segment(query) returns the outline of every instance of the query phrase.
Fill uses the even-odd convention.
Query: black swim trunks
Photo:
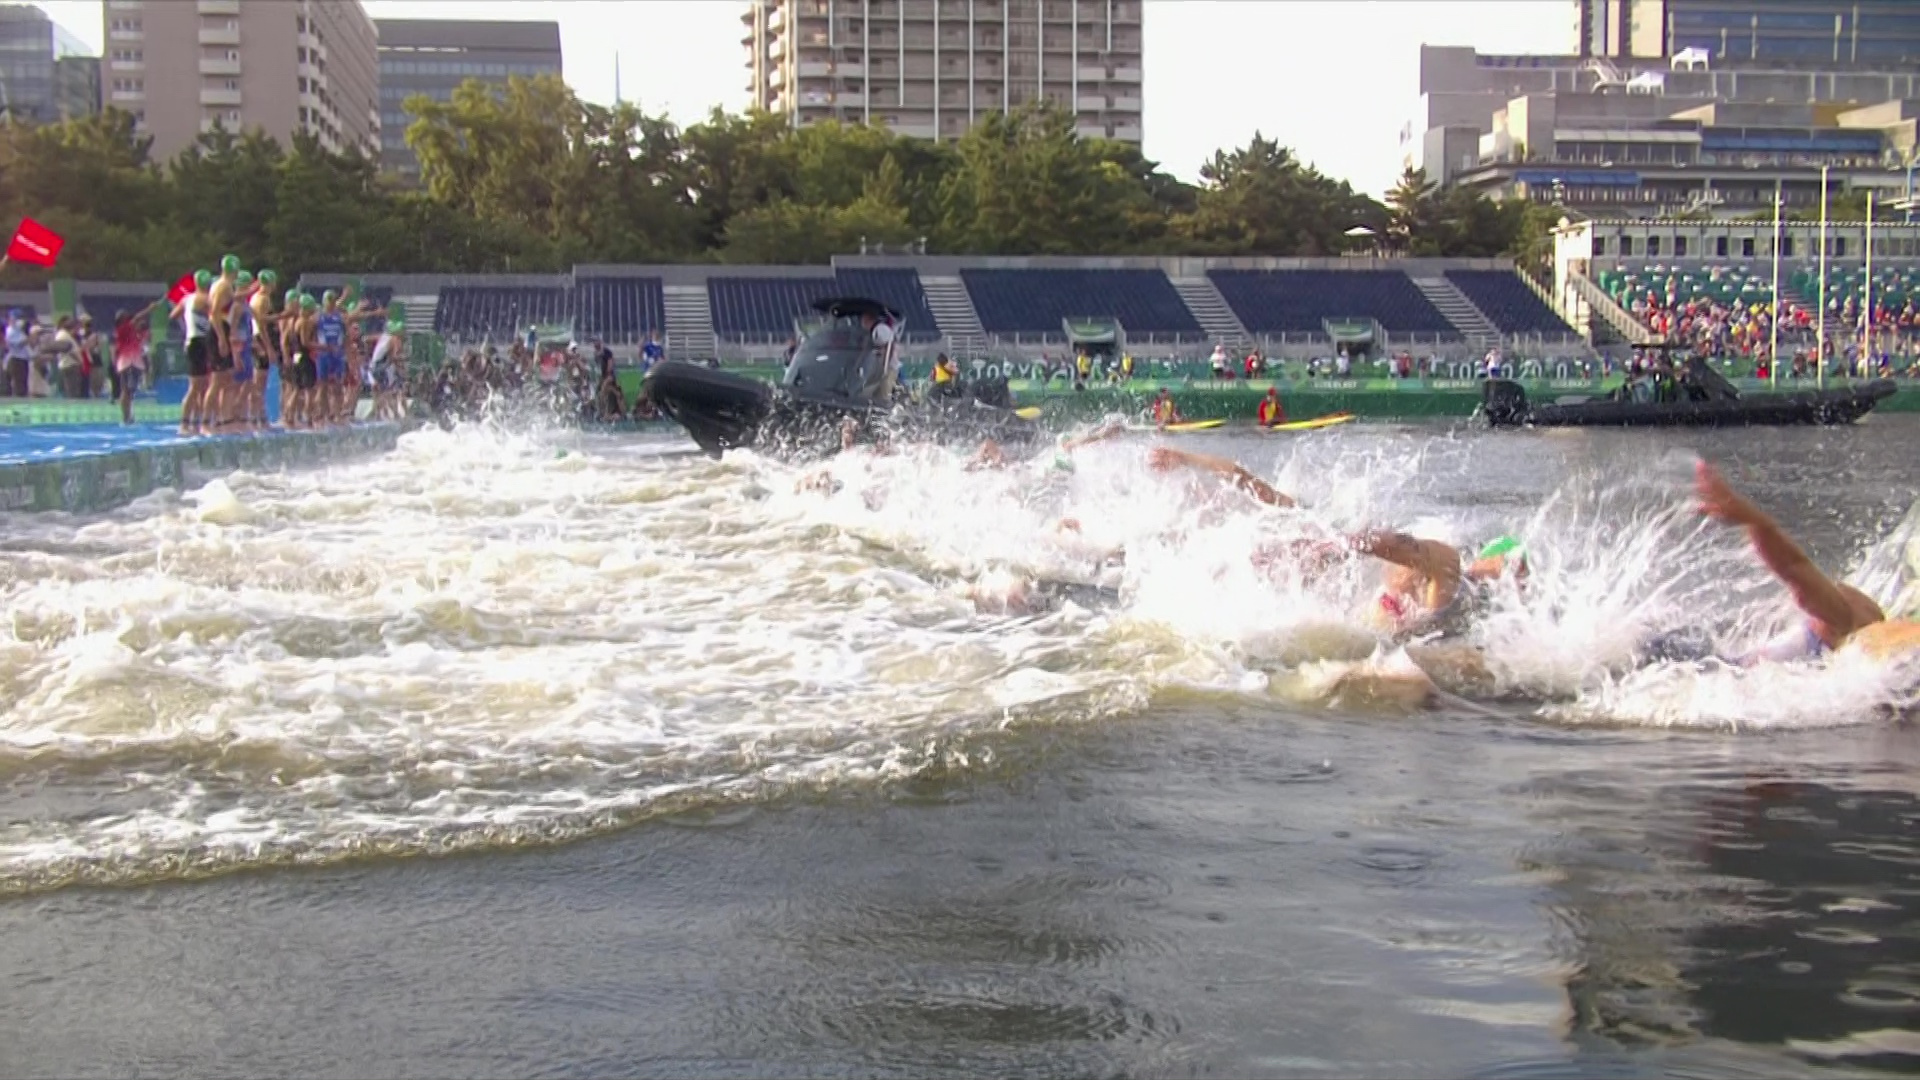
[[[298,390],[312,390],[318,386],[317,367],[313,358],[302,350],[294,355],[293,368],[293,387]]]
[[[189,377],[202,378],[210,374],[209,355],[212,350],[211,344],[207,338],[203,336],[194,338],[187,343],[186,352]]]

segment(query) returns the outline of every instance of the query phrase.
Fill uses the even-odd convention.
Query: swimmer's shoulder
[[[1878,660],[1890,660],[1920,658],[1920,622],[1902,619],[1879,621],[1856,630],[1843,644],[1843,650],[1858,651]]]

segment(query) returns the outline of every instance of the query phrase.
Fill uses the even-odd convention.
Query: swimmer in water
[[[1716,521],[1744,529],[1762,563],[1787,587],[1805,619],[1803,626],[1741,659],[1750,664],[1809,658],[1844,649],[1854,649],[1880,660],[1920,657],[1920,622],[1904,619],[1889,620],[1876,602],[1853,587],[1827,577],[1773,519],[1750,500],[1736,492],[1713,466],[1701,461],[1696,467],[1696,492],[1700,513]]]
[[[1180,467],[1214,475],[1227,480],[1236,489],[1269,506],[1291,508],[1297,505],[1295,500],[1279,491],[1238,463],[1226,458],[1186,451],[1168,446],[1155,446],[1148,454],[1148,466],[1156,471],[1169,472]]]
[[[1364,700],[1374,704],[1417,706],[1430,700],[1436,692],[1435,680],[1464,688],[1491,686],[1493,679],[1481,649],[1460,639],[1489,597],[1492,583],[1509,574],[1523,582],[1529,570],[1525,546],[1514,536],[1500,536],[1472,554],[1445,543],[1384,529],[1368,529],[1338,542],[1300,541],[1257,549],[1250,558],[1262,570],[1287,564],[1312,575],[1353,554],[1372,556],[1388,564],[1372,611],[1392,642],[1403,645],[1412,663],[1395,670],[1353,669],[1339,678],[1331,689],[1336,697]],[[1232,460],[1157,446],[1148,461],[1158,471],[1186,467],[1218,475],[1259,502],[1279,508],[1292,508],[1298,503]]]
[[[1048,467],[1062,471],[1071,472],[1073,467],[1070,456],[1075,450],[1112,438],[1126,432],[1125,421],[1114,420],[1101,425],[1082,436],[1064,436],[1056,443],[1056,452]],[[970,472],[982,469],[1003,469],[1009,464],[1002,446],[995,439],[987,438],[965,468]]]

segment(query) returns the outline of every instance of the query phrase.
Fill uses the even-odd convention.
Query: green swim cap
[[[1072,473],[1076,470],[1073,461],[1065,453],[1056,453],[1051,467],[1055,470],[1067,473]]]
[[[236,273],[241,270],[241,261],[237,255],[229,254],[223,257],[220,265],[222,274]]]
[[[284,294],[285,301],[289,304],[297,304],[302,294],[298,286],[294,285],[289,287]]]
[[[203,290],[208,287],[211,283],[213,276],[211,272],[204,269],[196,271],[194,278],[196,287]]]
[[[266,284],[272,284],[277,283],[277,274],[271,269],[267,269],[263,268],[258,275],[258,280]]]
[[[1478,558],[1485,559],[1500,557],[1514,557],[1524,560],[1526,553],[1525,545],[1517,538],[1511,535],[1504,535],[1487,543],[1480,549]]]
[[[253,280],[252,275],[242,269],[236,276],[236,284],[243,287],[252,284]]]
[[[312,296],[308,294],[303,294],[300,299],[300,303],[303,309],[309,311],[317,309],[319,305],[318,301]]]

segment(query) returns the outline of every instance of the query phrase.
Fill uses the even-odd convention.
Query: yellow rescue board
[[[1313,430],[1334,426],[1352,421],[1356,418],[1350,413],[1338,413],[1313,419],[1272,425],[1268,425],[1266,430],[1278,432],[1291,432]]]

